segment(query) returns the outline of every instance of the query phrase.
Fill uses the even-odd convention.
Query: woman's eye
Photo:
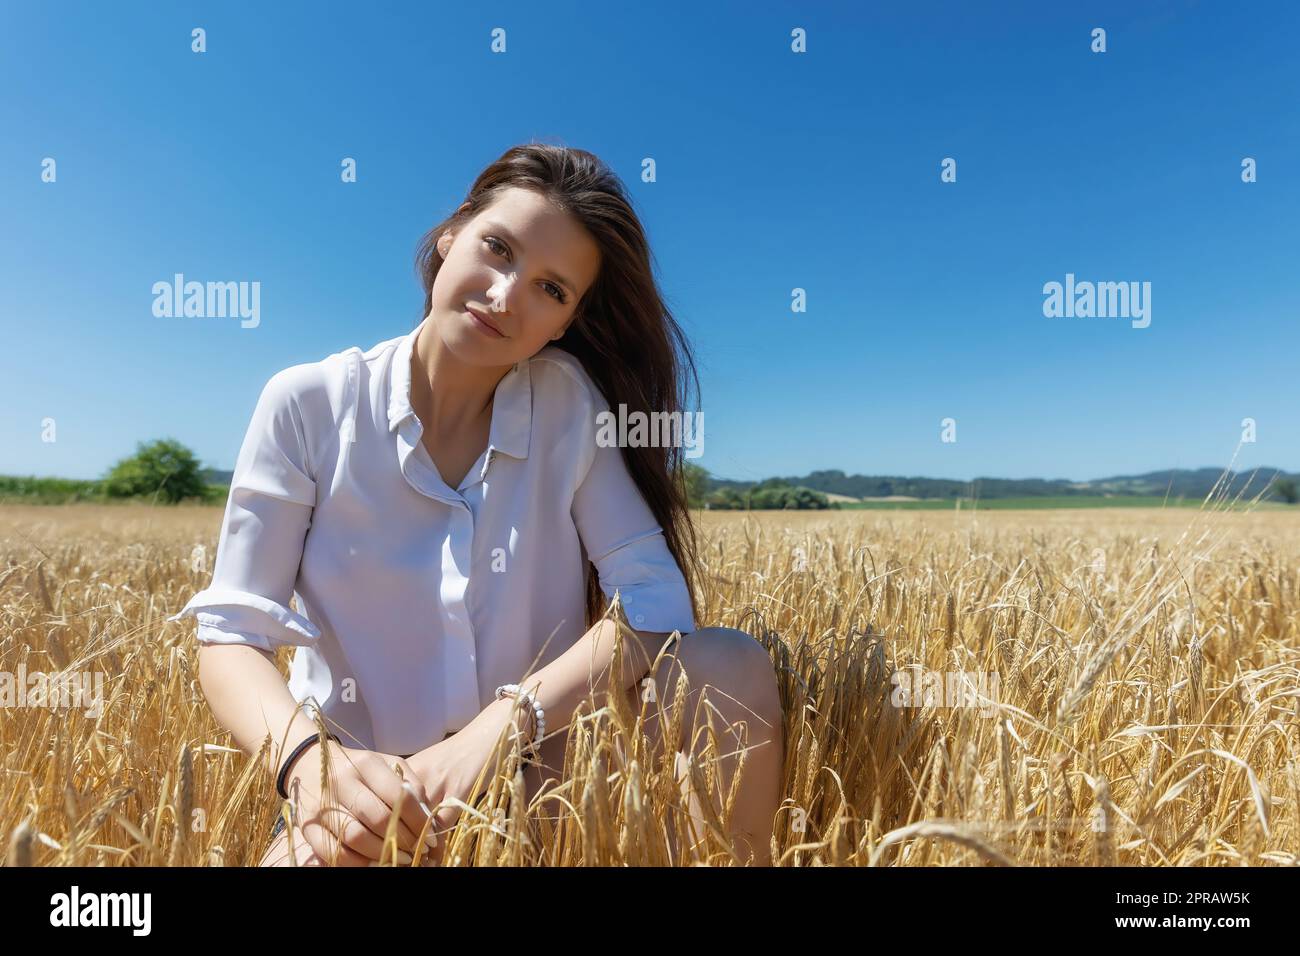
[[[553,283],[548,283],[549,288],[554,289],[554,293],[549,293],[552,297],[562,304],[567,301],[567,297],[562,289]],[[495,253],[497,248],[506,249],[504,243],[492,236],[488,236],[483,239]]]

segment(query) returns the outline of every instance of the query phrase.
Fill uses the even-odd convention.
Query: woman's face
[[[457,232],[447,231],[438,239],[437,248],[444,261],[435,278],[430,308],[443,343],[466,364],[502,366],[530,358],[548,343],[561,337],[574,317],[577,305],[596,279],[600,265],[599,249],[584,227],[533,191],[512,187]],[[497,335],[470,316],[471,309],[503,334]]]

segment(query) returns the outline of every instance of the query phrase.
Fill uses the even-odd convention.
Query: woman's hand
[[[488,781],[476,792],[474,786],[487,763],[493,756],[501,731],[511,719],[513,699],[495,700],[464,728],[448,738],[413,755],[409,761],[428,795],[427,805],[434,813],[434,823],[429,834],[435,839],[425,865],[441,865],[449,836],[463,810],[451,800],[459,800],[471,806],[484,789]]]
[[[394,807],[401,806],[395,834],[399,850],[398,863],[411,863],[418,835],[428,819],[416,800],[406,791],[393,765],[399,766],[420,800],[431,806],[419,773],[412,763],[395,755],[347,747],[328,739],[331,795],[320,794],[321,748],[318,742],[298,756],[289,772],[287,787],[303,837],[319,858],[343,866],[368,866],[381,859],[384,838]]]

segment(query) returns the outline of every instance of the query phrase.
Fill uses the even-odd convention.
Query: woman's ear
[[[445,260],[447,255],[454,240],[454,235],[451,229],[445,231],[438,239],[436,247],[441,258]],[[459,208],[456,214],[462,213],[470,208],[470,202],[465,202]]]

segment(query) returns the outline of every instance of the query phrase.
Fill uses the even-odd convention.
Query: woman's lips
[[[470,316],[475,325],[487,334],[496,337],[506,337],[503,333],[482,314],[467,307],[466,314]]]

